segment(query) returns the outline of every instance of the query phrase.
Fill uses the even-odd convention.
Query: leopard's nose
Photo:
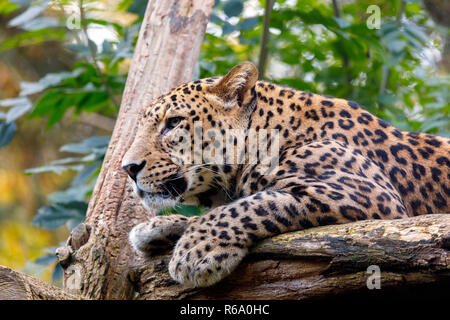
[[[145,167],[146,162],[145,160],[140,163],[141,164],[131,163],[127,164],[123,166],[122,167],[132,179],[136,182],[137,176],[140,171]]]

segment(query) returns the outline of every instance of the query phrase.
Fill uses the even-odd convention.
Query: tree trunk
[[[0,300],[56,300],[66,300],[79,299],[79,297],[71,295],[60,289],[42,281],[0,265]]]
[[[64,288],[67,292],[93,299],[130,299],[134,294],[132,286],[127,277],[134,255],[131,251],[127,239],[127,234],[134,225],[146,219],[149,215],[132,195],[131,187],[127,182],[127,177],[121,168],[121,161],[124,154],[133,141],[139,120],[144,109],[156,98],[170,89],[192,79],[204,33],[214,4],[214,0],[165,0],[163,1],[149,1],[130,69],[118,117],[108,150],[89,205],[86,222],[75,229],[68,241],[67,246],[58,250],[58,256],[64,268]]]

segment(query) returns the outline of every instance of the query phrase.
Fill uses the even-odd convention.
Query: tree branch
[[[141,262],[130,275],[139,293],[138,299],[299,299],[306,300],[332,298],[333,296],[358,293],[361,297],[372,292],[366,285],[370,275],[366,269],[372,265],[379,266],[381,273],[381,293],[386,293],[393,289],[406,293],[416,286],[422,287],[432,284],[443,285],[450,282],[450,214],[422,216],[399,220],[381,220],[363,221],[349,224],[320,227],[281,235],[264,241],[258,244],[235,272],[218,284],[210,288],[200,289],[190,289],[173,282],[167,271],[170,253],[149,258],[142,258]]]
[[[265,11],[263,21],[263,30],[261,42],[260,53],[258,64],[259,79],[264,79],[266,64],[267,64],[268,50],[269,35],[270,21],[270,17],[273,6],[276,0],[266,0]]]
[[[167,267],[171,252],[157,256],[139,259],[127,276],[139,294],[137,299],[291,299],[312,300],[351,296],[365,299],[376,291],[384,297],[410,297],[412,292],[423,298],[442,297],[443,292],[450,284],[450,214],[435,214],[397,220],[380,220],[364,221],[341,225],[333,225],[284,234],[263,241],[256,246],[235,272],[214,287],[200,289],[191,289],[175,283],[168,274]],[[51,299],[82,299],[77,295],[72,295],[61,289],[5,267],[0,267],[0,299],[28,299],[32,300]],[[70,265],[72,248],[79,249],[85,240],[86,230],[82,224],[73,231],[69,246],[58,250],[58,257],[64,266]],[[380,271],[380,290],[370,290],[367,285],[372,274],[367,272],[369,266],[377,266]]]
[[[192,79],[200,48],[213,5],[213,0],[165,0],[163,1],[149,1],[128,75],[121,106],[105,159],[90,201],[85,223],[73,230],[67,246],[59,250],[60,261],[64,267],[63,289],[74,294],[94,299],[131,299],[134,294],[133,288],[127,276],[135,256],[127,241],[129,230],[138,223],[146,220],[153,213],[146,211],[134,196],[126,174],[120,167],[123,156],[133,141],[143,112],[157,97],[174,87]]]
[[[387,88],[388,82],[391,74],[391,70],[392,66],[387,65],[381,70],[383,71],[382,76],[382,80],[380,86],[379,95],[381,95],[385,93]],[[404,11],[406,4],[405,0],[400,0],[399,10],[398,11],[396,17],[396,22],[400,25],[401,21]],[[390,55],[390,59],[392,59],[392,55]]]
[[[78,297],[67,293],[61,289],[22,273],[0,265],[0,300],[66,300],[81,299]]]
[[[344,51],[343,53],[342,51],[342,64],[344,69],[345,83],[346,86],[349,86],[351,81],[351,77],[349,71],[350,60]],[[338,0],[332,0],[334,16],[340,19],[342,16],[342,11],[339,3]]]
[[[104,116],[98,113],[81,113],[79,117],[81,122],[85,123],[98,128],[112,132],[114,128],[115,121],[116,120],[112,118],[107,116]]]

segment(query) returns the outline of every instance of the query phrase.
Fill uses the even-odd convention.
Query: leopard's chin
[[[178,200],[171,197],[167,197],[156,194],[154,194],[144,193],[143,197],[140,197],[141,201],[141,202],[146,209],[150,211],[157,211],[175,206],[179,201]]]
[[[133,184],[134,193],[138,196],[142,204],[147,210],[152,211],[157,211],[163,209],[172,207],[179,203],[182,197],[180,196],[174,196],[170,193],[154,192],[149,192],[141,189],[135,184]]]

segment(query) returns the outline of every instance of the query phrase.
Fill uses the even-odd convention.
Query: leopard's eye
[[[169,118],[166,122],[166,125],[164,129],[164,133],[170,130],[171,130],[177,126],[184,118],[179,116],[175,116],[177,117],[173,117]]]

